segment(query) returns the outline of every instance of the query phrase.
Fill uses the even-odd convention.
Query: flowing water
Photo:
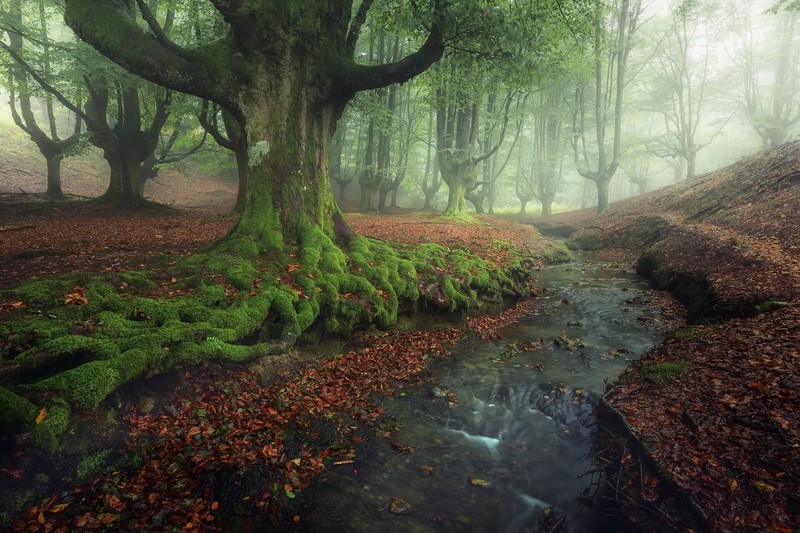
[[[501,331],[502,340],[462,342],[453,357],[435,367],[427,385],[411,388],[385,402],[387,426],[394,442],[414,449],[402,453],[385,443],[377,447],[356,473],[344,465],[333,472],[304,514],[305,527],[314,531],[374,532],[452,531],[489,532],[547,531],[563,517],[568,531],[614,531],[617,527],[598,506],[588,507],[577,498],[589,487],[589,478],[578,476],[593,467],[587,458],[593,419],[592,407],[607,378],[613,378],[623,371],[628,360],[637,358],[657,341],[655,332],[643,325],[658,320],[644,305],[649,289],[633,275],[586,257],[578,261],[545,269],[537,278],[547,290],[530,316]]]

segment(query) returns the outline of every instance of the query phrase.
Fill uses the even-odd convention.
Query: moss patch
[[[34,425],[37,414],[37,408],[33,403],[18,395],[8,390],[0,387],[0,413],[4,413],[0,421],[0,429],[4,433],[12,433],[31,429]]]
[[[671,361],[640,367],[639,372],[645,379],[649,379],[657,384],[663,384],[680,378],[683,374],[691,369],[693,365],[686,361]]]

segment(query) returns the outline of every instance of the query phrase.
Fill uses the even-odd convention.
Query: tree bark
[[[65,198],[62,188],[61,179],[61,163],[63,159],[63,153],[53,154],[54,155],[45,156],[47,165],[47,188],[46,197],[54,199],[61,199]]]

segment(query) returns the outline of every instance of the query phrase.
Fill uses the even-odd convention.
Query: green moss
[[[42,313],[24,315],[12,324],[3,323],[1,333],[13,338],[14,350],[34,345],[21,360],[39,361],[43,351],[70,364],[91,361],[31,384],[21,385],[18,391],[40,398],[63,397],[61,412],[68,417],[69,409],[93,409],[125,381],[181,364],[195,364],[211,358],[238,361],[287,351],[302,334],[310,330],[346,334],[360,326],[371,324],[383,328],[395,327],[401,312],[412,313],[428,307],[458,312],[484,310],[487,302],[497,305],[508,295],[521,294],[524,278],[487,263],[463,248],[452,250],[433,244],[414,246],[396,245],[357,236],[342,250],[318,227],[300,224],[297,243],[269,242],[237,238],[221,242],[173,267],[170,271],[178,279],[177,286],[191,289],[191,294],[156,298],[147,295],[155,285],[152,273],[144,272],[38,282],[23,286],[20,291],[36,301]],[[63,295],[78,283],[87,288],[88,305],[63,305]],[[219,274],[241,291],[233,297],[210,276]],[[247,346],[236,344],[251,334],[258,333],[260,343]],[[90,321],[95,327],[76,336],[69,331]],[[56,443],[43,432],[41,440],[52,450]],[[492,246],[509,251],[512,245],[498,241]],[[524,271],[519,259],[513,268]],[[81,356],[75,360],[62,359],[75,354]],[[288,287],[279,282],[289,277]]]
[[[140,376],[157,361],[157,358],[145,351],[140,349],[131,349],[112,359],[111,365],[119,375],[121,382],[125,382]]]
[[[608,244],[601,236],[588,233],[581,233],[583,234],[572,236],[565,241],[565,246],[570,250],[596,251],[606,247]]]
[[[59,392],[73,408],[81,410],[91,410],[95,408],[107,397],[116,390],[119,385],[123,383],[122,377],[117,369],[118,363],[114,361],[104,360],[100,361],[92,361],[75,368],[45,379],[34,385],[24,387],[36,392]]]
[[[0,388],[0,429],[4,433],[12,434],[17,432],[29,430],[33,427],[38,411],[37,407],[31,402],[4,388]]]
[[[771,298],[756,306],[755,311],[756,314],[761,314],[765,313],[781,308],[786,307],[790,305],[790,303],[785,301],[781,301],[774,298]]]
[[[47,415],[35,428],[32,434],[32,441],[35,447],[48,452],[53,452],[58,446],[60,437],[66,429],[68,425],[71,411],[68,403],[59,398],[53,398],[47,406]]]
[[[649,379],[658,384],[662,384],[670,381],[679,379],[683,374],[691,369],[693,365],[686,361],[671,361],[640,367],[639,372],[644,378]]]
[[[100,450],[84,457],[77,466],[76,471],[76,476],[79,481],[86,481],[93,475],[102,472],[108,466],[108,458],[111,452],[107,450]]]
[[[22,354],[16,358],[15,363],[21,364],[25,365],[27,361],[37,356],[42,353],[48,354],[50,360],[59,358],[59,356],[71,355],[80,352],[91,354],[98,359],[107,359],[119,354],[119,349],[117,345],[110,341],[86,336],[76,335],[64,335],[45,342],[38,346]]]

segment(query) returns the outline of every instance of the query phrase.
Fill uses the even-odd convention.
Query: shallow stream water
[[[306,504],[313,507],[302,512],[305,527],[311,531],[384,532],[468,531],[473,532],[545,531],[560,519],[569,532],[616,531],[618,526],[602,506],[603,498],[596,494],[589,508],[577,498],[586,490],[593,494],[588,476],[578,477],[594,467],[589,460],[593,405],[606,380],[623,372],[627,361],[638,357],[658,340],[651,323],[659,319],[646,305],[648,286],[617,266],[584,257],[572,263],[550,267],[537,274],[540,284],[548,290],[528,317],[501,331],[502,339],[494,341],[475,340],[459,344],[451,358],[435,366],[426,385],[412,387],[385,401],[385,427],[404,454],[384,443],[354,470],[340,466]],[[551,512],[555,515],[544,527],[544,515]]]

